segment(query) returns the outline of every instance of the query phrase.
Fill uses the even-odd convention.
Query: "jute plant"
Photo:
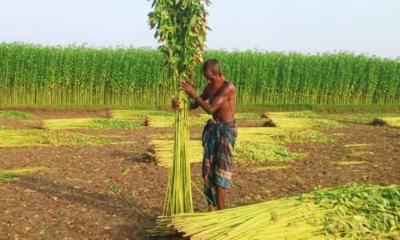
[[[174,137],[173,162],[170,172],[164,206],[163,215],[168,215],[193,212],[192,194],[191,185],[190,166],[188,158],[189,131],[188,116],[189,99],[185,93],[179,90],[179,83],[183,80],[193,83],[193,73],[196,65],[202,61],[202,53],[205,47],[206,30],[207,26],[205,5],[209,4],[209,0],[153,0],[153,11],[149,13],[149,23],[152,28],[156,29],[155,36],[162,45],[158,48],[166,55],[166,65],[171,82],[174,88],[175,95],[180,102],[181,109],[175,113],[175,133]]]

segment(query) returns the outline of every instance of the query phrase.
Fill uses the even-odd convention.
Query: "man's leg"
[[[226,189],[222,187],[218,186],[216,187],[217,195],[217,204],[218,210],[222,210],[224,206],[225,196]]]

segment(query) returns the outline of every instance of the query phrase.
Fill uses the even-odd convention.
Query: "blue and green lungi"
[[[234,120],[230,122],[223,123],[219,123],[212,120],[209,120],[204,128],[202,136],[202,143],[204,151],[202,166],[202,175],[204,179],[204,193],[206,196],[209,204],[217,205],[217,200],[216,187],[228,188],[231,186],[232,170],[233,150],[237,136],[236,121]]]

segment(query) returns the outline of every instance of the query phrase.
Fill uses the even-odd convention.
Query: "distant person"
[[[203,66],[203,75],[207,81],[207,85],[201,95],[197,95],[197,91],[192,85],[185,81],[181,82],[180,89],[186,92],[193,100],[190,109],[195,109],[200,106],[203,110],[212,115],[213,119],[209,120],[204,128],[202,136],[202,144],[204,149],[204,153],[202,165],[202,175],[204,179],[204,192],[207,198],[210,212],[216,208],[219,210],[223,209],[225,200],[226,189],[230,188],[232,175],[232,162],[233,158],[232,153],[235,144],[237,133],[235,116],[236,110],[236,91],[234,85],[226,80],[223,75],[219,62],[215,59],[208,59]],[[172,102],[172,106],[175,110],[179,109],[180,105],[179,101],[173,97]]]

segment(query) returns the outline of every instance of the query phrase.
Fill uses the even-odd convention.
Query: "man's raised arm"
[[[201,99],[205,102],[208,98],[207,88],[206,87],[203,91],[203,92],[200,96]],[[195,109],[199,107],[198,99],[197,101],[194,97],[194,101],[192,104],[191,102],[190,109]]]
[[[230,84],[230,85],[226,87],[220,95],[216,96],[215,100],[213,101],[211,105],[207,103],[199,96],[194,93],[195,94],[191,94],[194,99],[195,99],[199,106],[203,108],[208,114],[213,114],[216,112],[217,112],[224,102],[228,101],[231,96],[233,95],[235,90],[234,89],[233,85]]]

